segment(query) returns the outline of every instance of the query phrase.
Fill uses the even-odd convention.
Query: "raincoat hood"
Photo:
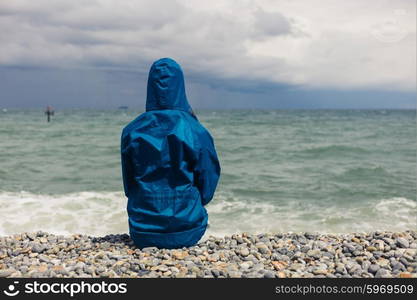
[[[180,110],[192,113],[192,110],[189,104],[186,96],[183,72],[179,64],[172,59],[168,58],[162,58],[153,63],[149,72],[147,90],[146,111],[169,109],[176,110]]]

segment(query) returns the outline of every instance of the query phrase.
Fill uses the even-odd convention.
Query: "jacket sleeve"
[[[126,137],[122,134],[121,143],[121,160],[122,174],[124,190],[126,197],[128,197],[130,189],[130,181],[132,178],[132,166],[130,158],[128,154],[128,146],[126,141]]]
[[[195,171],[196,179],[195,183],[200,193],[203,206],[204,205],[208,204],[212,199],[217,186],[220,175],[220,166],[216,151],[211,136],[205,145],[200,149],[197,162]]]

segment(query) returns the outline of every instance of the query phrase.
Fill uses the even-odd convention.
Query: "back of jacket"
[[[153,64],[149,73],[146,111],[123,129],[121,143],[122,170],[125,193],[128,198],[128,210],[130,236],[138,247],[176,248],[194,245],[202,236],[206,230],[208,216],[204,207],[213,197],[220,174],[220,167],[212,138],[209,133],[199,122],[193,114],[186,97],[182,70],[174,60],[165,58],[157,61]]]

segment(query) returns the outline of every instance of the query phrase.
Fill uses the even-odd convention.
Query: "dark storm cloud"
[[[126,0],[122,1],[102,0],[92,1],[68,0],[14,0],[0,2],[0,74],[4,80],[0,85],[0,100],[4,103],[15,94],[30,101],[42,102],[48,94],[48,77],[55,86],[50,88],[53,96],[72,103],[77,100],[67,95],[87,96],[92,106],[102,102],[114,107],[122,96],[129,104],[141,102],[137,98],[142,97],[148,69],[152,62],[161,57],[173,57],[183,66],[191,95],[198,95],[200,106],[216,106],[218,97],[227,98],[232,107],[241,100],[242,106],[251,97],[262,103],[283,102],[285,91],[299,91],[303,88],[338,90],[391,90],[409,93],[415,91],[415,4],[404,1],[392,2],[381,0],[375,10],[376,2],[323,0],[319,6],[312,6],[309,1],[292,1],[212,0],[206,3],[201,1]],[[12,80],[28,83],[25,90],[17,91],[19,85]],[[82,86],[77,93],[77,84]]]

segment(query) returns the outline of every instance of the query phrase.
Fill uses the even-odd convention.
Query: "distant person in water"
[[[47,116],[47,122],[50,122],[51,115],[52,116],[54,115],[54,111],[52,107],[51,106],[47,106],[46,111],[45,109],[45,113]]]
[[[121,140],[121,159],[124,188],[125,194],[128,198],[127,210],[128,214],[130,235],[135,244],[140,248],[154,246],[160,248],[179,248],[196,244],[206,231],[208,216],[204,206],[210,202],[213,197],[220,175],[220,167],[213,140],[209,132],[202,126],[193,112],[187,100],[182,69],[173,59],[163,58],[153,63],[149,73],[147,88],[146,111],[131,122],[123,129]]]

